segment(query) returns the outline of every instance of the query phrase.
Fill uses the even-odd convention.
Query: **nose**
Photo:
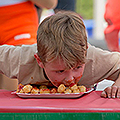
[[[70,80],[70,77],[68,80],[67,78],[62,82],[67,86],[71,85],[70,84],[75,82],[74,79],[74,78],[73,76]]]
[[[69,71],[66,78],[64,79],[64,83],[68,85],[69,85],[74,82],[75,82],[74,79],[75,79],[74,76],[73,72]]]
[[[69,69],[66,77],[66,81],[70,81],[74,80],[75,73],[74,75],[73,69],[70,69],[70,71]]]

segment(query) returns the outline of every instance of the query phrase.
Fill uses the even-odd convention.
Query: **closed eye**
[[[58,70],[60,71],[56,71],[56,73],[63,73],[65,71],[63,70]]]
[[[81,64],[79,67],[78,65],[75,69],[74,67],[75,70],[82,68]]]
[[[77,69],[82,68],[82,66],[78,66]]]

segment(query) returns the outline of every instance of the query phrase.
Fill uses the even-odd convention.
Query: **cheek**
[[[81,79],[82,75],[81,75],[77,77],[76,76],[75,81],[76,83]]]
[[[52,74],[48,76],[49,79],[54,86],[58,87],[62,82],[62,77],[56,76],[58,75],[52,75]]]
[[[58,80],[51,80],[51,83],[55,86],[57,87],[62,83]]]
[[[80,70],[78,76],[79,74],[79,78],[81,78],[83,74],[84,70],[84,66],[85,67],[84,65],[83,69]]]
[[[83,74],[83,70],[80,70],[75,77],[75,82],[78,83],[78,82],[81,78]]]

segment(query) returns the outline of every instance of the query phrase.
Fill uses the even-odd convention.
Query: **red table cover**
[[[17,113],[32,113],[30,112],[37,113],[44,113],[67,112],[120,112],[120,99],[115,98],[115,99],[102,98],[100,97],[101,91],[94,91],[79,98],[73,99],[26,99],[20,98],[16,95],[12,95],[11,92],[11,91],[4,90],[0,90],[0,111],[1,113],[5,112],[10,113],[8,112]]]

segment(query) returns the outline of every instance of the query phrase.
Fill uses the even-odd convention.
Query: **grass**
[[[93,19],[93,0],[76,0],[76,12],[80,14],[83,18],[84,19]]]

